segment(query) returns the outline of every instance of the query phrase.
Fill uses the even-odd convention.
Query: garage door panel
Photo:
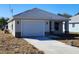
[[[23,36],[44,36],[45,30],[45,22],[43,21],[30,20],[29,21],[27,20],[23,20],[22,23],[22,27],[21,25],[22,31],[21,29],[22,35]]]

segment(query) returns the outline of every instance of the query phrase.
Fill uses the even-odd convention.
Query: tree
[[[7,19],[6,19],[3,17],[1,17],[0,20],[0,28],[1,28],[7,24]]]
[[[59,16],[62,16],[68,18],[72,17],[73,16],[66,13],[61,14],[59,13],[58,13]]]

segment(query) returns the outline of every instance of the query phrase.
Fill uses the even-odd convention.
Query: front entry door
[[[59,31],[59,27],[60,23],[58,22],[54,22],[54,29],[56,32]]]

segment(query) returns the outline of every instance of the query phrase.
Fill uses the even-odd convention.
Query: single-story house
[[[69,21],[69,32],[79,32],[79,15],[75,15],[77,16],[70,17],[71,21]]]
[[[33,36],[43,36],[53,33],[58,33],[56,34],[60,33],[58,34],[63,33],[63,22],[65,22],[65,29],[64,27],[65,31],[65,32],[69,32],[69,27],[68,23],[70,19],[62,17],[63,16],[59,16],[44,10],[38,8],[35,8],[28,10],[13,16],[13,18],[11,18],[8,22],[8,28],[11,33],[16,37],[20,37]]]

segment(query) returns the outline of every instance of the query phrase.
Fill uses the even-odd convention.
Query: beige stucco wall
[[[49,32],[49,21],[47,19],[45,22],[45,32]]]
[[[14,20],[10,22],[9,21],[8,26],[9,32],[12,33],[13,36],[15,36],[15,20]],[[12,23],[13,25],[13,30],[12,27]]]
[[[11,34],[12,32],[13,36],[15,36],[15,32],[21,32],[22,27],[21,29],[22,24],[21,26],[21,21],[25,21],[22,19],[17,19],[15,20],[14,20],[8,23],[8,28]],[[59,27],[59,31],[56,31],[54,28],[54,21],[52,21],[52,31],[56,33],[62,33],[63,31],[63,26],[62,22],[60,22]],[[49,32],[49,20],[45,20],[45,22],[43,19],[45,26],[44,32]],[[17,24],[17,21],[19,21],[19,24]],[[13,30],[12,27],[12,23],[13,25]],[[34,20],[33,19],[33,21],[34,21]],[[39,19],[39,21],[40,21],[40,20]],[[39,24],[39,26],[40,26],[40,25]]]
[[[16,24],[15,28],[16,32],[21,32],[21,19],[17,19],[16,21],[15,19],[15,24]],[[19,21],[19,24],[16,23]]]
[[[69,24],[69,32],[74,32],[79,33],[79,24],[77,24],[75,23],[73,27],[73,24]]]

